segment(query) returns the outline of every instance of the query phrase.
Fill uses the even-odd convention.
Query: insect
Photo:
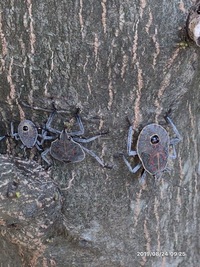
[[[103,161],[92,151],[86,148],[79,143],[88,143],[96,139],[102,135],[102,134],[86,139],[80,137],[84,134],[84,128],[80,117],[77,111],[76,115],[75,115],[77,123],[79,126],[80,130],[78,131],[68,133],[66,129],[65,129],[61,131],[55,129],[51,127],[51,124],[56,113],[56,111],[54,111],[49,117],[45,126],[46,133],[43,137],[43,141],[44,141],[50,137],[46,135],[47,131],[58,136],[55,140],[51,142],[51,146],[45,150],[41,153],[41,156],[46,163],[47,163],[49,167],[51,164],[49,160],[47,158],[47,154],[49,154],[55,159],[59,161],[67,163],[71,162],[73,163],[82,161],[85,157],[85,152],[92,156],[96,161],[98,161],[101,166],[106,167],[110,167],[106,165],[105,165]]]
[[[24,120],[20,122],[18,126],[18,130],[15,134],[13,123],[11,123],[11,137],[15,139],[16,140],[20,140],[26,149],[27,148],[31,148],[35,145],[38,150],[42,150],[40,147],[41,143],[42,145],[41,141],[38,140],[38,137],[42,138],[43,141],[43,135],[47,136],[44,130],[42,130],[42,134],[40,134],[38,133],[38,129],[34,123],[32,121],[28,120]]]
[[[132,126],[129,127],[128,137],[127,142],[127,148],[128,156],[139,156],[140,162],[136,166],[132,168],[130,164],[124,155],[123,156],[124,161],[128,168],[132,173],[136,173],[141,167],[145,168],[140,181],[142,184],[145,180],[146,174],[147,172],[156,178],[160,178],[163,172],[167,170],[167,164],[169,158],[176,159],[176,154],[175,145],[179,143],[182,139],[182,138],[172,120],[167,116],[165,118],[172,128],[176,136],[174,138],[170,138],[168,133],[161,125],[154,123],[148,125],[143,128],[138,137],[136,146],[136,150],[131,150],[132,143],[133,131],[134,131]],[[169,153],[169,148],[172,147],[172,154]]]
[[[186,23],[186,30],[189,37],[195,42],[197,46],[200,46],[200,1],[196,1],[196,4],[194,5],[190,8]]]

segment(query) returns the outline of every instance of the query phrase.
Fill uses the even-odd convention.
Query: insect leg
[[[175,147],[175,145],[171,144],[173,152],[173,153],[169,155],[170,158],[175,159],[176,159],[177,155]]]
[[[147,172],[144,170],[140,178],[139,179],[139,184],[143,187],[146,183],[146,178]]]
[[[71,138],[76,142],[85,143],[86,143],[90,142],[100,137],[102,135],[98,135],[90,138],[85,139],[76,137]]]
[[[176,136],[176,137],[171,139],[170,141],[170,145],[175,145],[181,141],[182,139],[182,138],[178,130],[170,118],[168,116],[165,118],[166,120],[171,126]]]
[[[44,161],[49,165],[47,166],[51,166],[51,164],[47,158],[46,155],[50,152],[50,148],[47,149],[41,153],[41,156]]]
[[[14,133],[14,129],[13,122],[11,122],[11,137],[14,138],[16,139],[14,140],[19,140],[20,138],[18,134],[19,133]]]
[[[54,133],[58,135],[62,134],[61,133],[61,131],[55,129],[50,126],[56,113],[56,111],[53,111],[50,115],[45,125],[45,129],[52,133]]]
[[[49,140],[55,140],[57,138],[57,134],[56,136],[49,136],[47,135],[47,131],[46,130],[42,130],[42,133],[37,135],[39,136],[38,137],[42,138],[41,139],[41,141],[37,140],[37,144],[40,146],[42,146],[44,142],[44,141]]]
[[[139,163],[134,167],[133,168],[123,154],[123,159],[128,168],[131,173],[135,173],[143,166],[141,165],[143,164]]]
[[[133,131],[133,127],[131,126],[130,125],[128,133],[127,146],[127,152],[129,156],[133,156],[137,155],[137,152],[133,150],[131,150],[132,143]]]
[[[175,146],[177,144],[182,140],[182,138],[179,132],[174,124],[171,119],[170,119],[167,115],[166,120],[171,126],[176,136],[175,138],[170,139],[170,144],[168,145],[172,146],[173,152],[174,153],[170,155],[170,158],[175,159],[177,156]]]
[[[77,114],[75,115],[77,122],[77,123],[80,129],[79,131],[76,131],[68,133],[70,136],[80,136],[84,134],[84,127],[80,117],[79,114]]]
[[[4,139],[6,136],[1,136],[0,139],[0,141]]]
[[[110,167],[106,165],[105,165],[103,161],[92,151],[82,146],[80,147],[84,150],[90,155],[97,161],[98,161],[101,166],[106,167]]]

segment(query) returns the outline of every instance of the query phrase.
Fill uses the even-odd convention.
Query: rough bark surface
[[[47,112],[27,108],[21,103],[51,109],[53,101],[57,110],[67,111],[58,115],[54,126],[61,130],[64,123],[71,119],[75,110],[79,106],[85,129],[85,138],[109,130],[109,134],[103,136],[86,146],[98,154],[107,163],[113,164],[113,170],[103,168],[88,155],[80,164],[65,164],[54,161],[52,169],[46,171],[40,166],[45,165],[37,151],[27,151],[26,160],[19,143],[10,138],[1,141],[0,178],[0,260],[1,266],[55,266],[59,267],[74,266],[121,266],[125,267],[134,266],[196,267],[200,261],[199,224],[199,186],[200,166],[199,149],[200,107],[199,48],[192,44],[186,49],[176,45],[182,40],[180,33],[185,24],[187,11],[194,1],[119,0],[113,1],[76,0],[12,1],[5,0],[0,2],[0,92],[1,102],[0,109],[1,119],[0,136],[10,132],[10,121],[14,122],[15,127],[24,118],[31,119],[38,126],[42,126],[48,116]],[[125,152],[128,127],[127,116],[135,128],[134,141],[143,126],[156,121],[167,128],[163,117],[170,109],[172,118],[184,139],[177,147],[177,159],[169,163],[171,170],[170,176],[166,172],[160,184],[156,186],[153,178],[148,174],[146,187],[141,187],[138,180],[141,174],[140,170],[135,174],[130,173],[118,153]],[[158,251],[166,255],[151,257],[145,254]],[[136,163],[133,158],[132,165]]]

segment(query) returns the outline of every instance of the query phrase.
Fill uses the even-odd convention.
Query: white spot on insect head
[[[194,28],[194,40],[199,47],[200,45],[200,23],[198,23]]]

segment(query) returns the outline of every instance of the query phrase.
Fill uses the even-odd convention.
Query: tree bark
[[[125,267],[134,266],[196,266],[200,261],[199,246],[199,181],[200,171],[199,146],[200,108],[199,48],[193,43],[186,49],[176,44],[182,41],[182,29],[184,29],[188,10],[194,1],[159,1],[154,0],[78,1],[61,0],[57,1],[11,1],[5,0],[0,2],[0,73],[1,119],[0,136],[10,132],[10,122],[14,122],[15,130],[22,119],[30,119],[38,126],[43,126],[48,117],[48,112],[27,108],[23,102],[32,106],[52,110],[52,102],[56,109],[63,112],[58,114],[54,124],[57,129],[62,130],[65,123],[70,123],[76,109],[80,108],[85,131],[84,137],[88,137],[109,130],[109,134],[105,135],[86,146],[108,163],[113,165],[113,170],[103,168],[88,154],[83,162],[72,164],[65,164],[54,160],[50,170],[44,170],[40,152],[32,150],[25,157],[19,141],[9,138],[1,141],[0,174],[1,172],[0,191],[1,202],[0,207],[0,260],[1,266],[56,266],[60,267],[83,266],[121,266]],[[160,185],[156,184],[152,176],[148,174],[146,188],[141,187],[137,179],[141,176],[141,169],[135,174],[130,173],[118,153],[126,153],[128,126],[127,117],[135,129],[134,144],[142,127],[153,122],[159,123],[172,134],[163,117],[170,109],[172,118],[184,140],[177,146],[177,159],[169,161],[170,175],[164,172]],[[136,163],[136,159],[130,159],[132,166]],[[154,252],[162,253],[154,256]]]

